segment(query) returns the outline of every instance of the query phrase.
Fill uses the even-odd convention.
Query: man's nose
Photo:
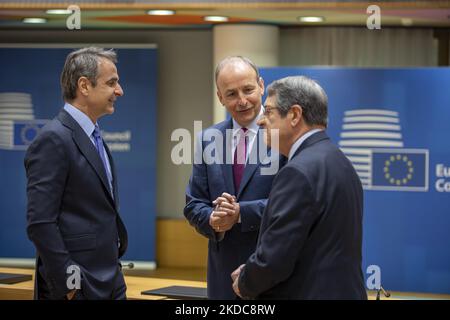
[[[117,84],[116,88],[114,93],[115,93],[116,96],[123,96],[124,94],[122,87],[121,88],[120,84]]]
[[[247,102],[247,100],[244,94],[242,93],[240,93],[239,96],[239,105],[242,106],[246,106]]]

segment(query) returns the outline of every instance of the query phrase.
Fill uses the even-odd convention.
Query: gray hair
[[[83,48],[72,52],[67,56],[61,76],[61,84],[63,97],[65,101],[71,101],[75,99],[78,85],[78,81],[80,77],[86,77],[92,84],[95,87],[97,83],[98,73],[98,65],[101,58],[107,59],[114,63],[117,63],[117,55],[113,49],[107,50],[96,47],[89,47],[87,48]]]
[[[326,93],[317,82],[304,76],[290,76],[275,81],[268,86],[267,91],[268,96],[276,96],[277,108],[282,117],[285,117],[293,105],[297,104],[301,106],[306,124],[311,125],[318,125],[327,126],[327,111],[328,99]]]
[[[216,84],[219,74],[226,65],[231,63],[242,62],[246,64],[252,68],[255,71],[256,75],[256,79],[258,82],[260,78],[260,74],[259,71],[257,67],[249,58],[241,56],[228,56],[218,63],[215,70],[215,78]]]

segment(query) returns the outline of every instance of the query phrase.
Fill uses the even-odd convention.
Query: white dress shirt
[[[291,147],[291,148],[288,155],[288,160],[289,162],[297,150],[306,139],[316,133],[320,131],[323,131],[323,129],[313,129],[307,132],[298,139],[296,141]]]
[[[254,119],[250,125],[246,127],[248,129],[245,134],[245,138],[247,143],[246,156],[246,162],[256,140],[256,136],[258,132],[259,127],[256,123],[263,114],[263,107],[261,107],[259,115]],[[242,126],[240,125],[233,119],[232,121],[233,123],[232,156],[231,160],[234,159],[234,154],[241,137],[241,134],[244,134],[242,130]]]

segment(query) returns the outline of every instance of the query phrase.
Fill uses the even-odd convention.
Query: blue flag
[[[14,131],[13,140],[13,149],[26,149],[31,143],[38,134],[40,130],[49,120],[15,120],[13,126],[13,133]]]
[[[372,189],[379,189],[405,191],[424,191],[428,190],[428,150],[418,149],[372,149]]]

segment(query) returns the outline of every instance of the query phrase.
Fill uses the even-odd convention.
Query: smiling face
[[[123,95],[123,91],[119,83],[119,78],[115,64],[107,59],[100,59],[98,66],[98,76],[96,82],[96,86],[93,86],[90,82],[88,87],[87,104],[89,109],[89,113],[96,119],[106,114],[112,114],[114,111],[114,105],[115,101],[118,97]]]
[[[234,61],[224,66],[217,78],[217,95],[220,101],[239,125],[245,127],[249,126],[254,119],[259,115],[261,107],[261,102],[264,91],[264,84],[262,78],[257,79],[256,71],[244,62],[240,61]]]

